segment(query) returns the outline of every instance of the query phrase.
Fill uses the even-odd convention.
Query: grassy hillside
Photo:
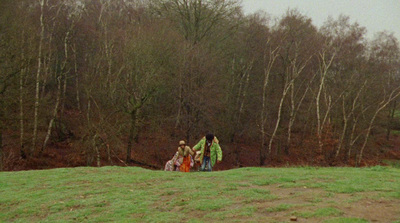
[[[185,173],[154,171],[139,168],[119,167],[55,169],[38,171],[4,172],[0,173],[0,222],[205,222],[209,221],[216,222],[288,222],[292,216],[297,217],[297,222],[400,222],[400,169],[379,166],[370,168],[246,168],[208,173]]]

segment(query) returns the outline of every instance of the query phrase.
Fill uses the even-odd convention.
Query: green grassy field
[[[187,173],[156,171],[130,167],[77,168],[34,171],[8,172],[0,172],[0,222],[289,222],[292,216],[297,217],[297,222],[400,222],[400,169],[379,166],[370,168],[246,168],[208,173],[191,172]]]

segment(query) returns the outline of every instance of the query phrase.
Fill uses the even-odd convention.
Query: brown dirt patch
[[[254,215],[255,219],[260,222],[265,220],[267,222],[290,222],[290,216],[297,216],[297,222],[322,222],[326,220],[338,217],[364,219],[370,222],[392,222],[400,220],[400,200],[381,197],[378,192],[361,192],[352,194],[332,193],[316,188],[281,188],[276,185],[269,185],[261,188],[270,190],[271,194],[277,196],[277,199],[269,201],[261,202],[254,204],[258,210]],[[319,216],[303,217],[301,213],[313,213],[322,208],[330,208],[339,210],[342,213],[335,216]],[[282,210],[271,211],[271,209],[280,205],[290,205],[288,209]]]

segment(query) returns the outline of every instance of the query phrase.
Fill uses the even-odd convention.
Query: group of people
[[[190,169],[196,165],[199,171],[212,171],[212,169],[216,163],[220,163],[222,160],[222,151],[217,138],[213,134],[209,133],[199,141],[196,145],[191,148],[182,139],[179,143],[179,146],[175,154],[172,159],[167,162],[164,169],[166,171],[171,171],[190,172]]]

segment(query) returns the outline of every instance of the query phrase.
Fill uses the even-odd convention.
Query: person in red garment
[[[193,160],[192,156],[194,156],[194,153],[189,146],[187,146],[184,140],[181,140],[179,143],[178,152],[180,159],[182,156],[183,160],[182,163],[179,168],[180,171],[183,172],[190,172],[190,169],[193,165]]]

